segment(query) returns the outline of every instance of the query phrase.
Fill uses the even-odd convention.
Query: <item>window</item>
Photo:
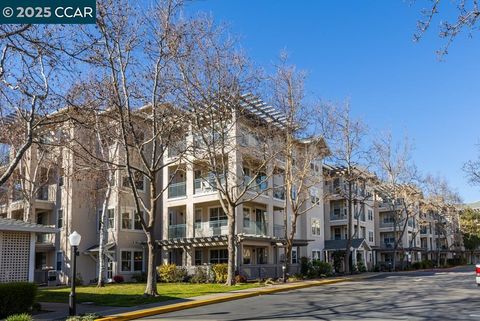
[[[368,220],[372,221],[373,219],[373,210],[369,209],[368,210]]]
[[[132,227],[132,223],[131,216],[129,212],[126,212],[122,213],[122,229],[131,229]]]
[[[251,248],[247,247],[243,247],[243,264],[251,264]]]
[[[244,213],[243,220],[243,227],[245,228],[249,228],[250,226],[250,208],[243,207],[243,215]]]
[[[319,205],[320,203],[320,199],[318,195],[319,195],[318,191],[316,189],[312,189],[310,192],[311,203],[314,204]]]
[[[144,258],[143,251],[134,250],[130,251],[131,250],[124,250],[126,251],[121,251],[121,271],[124,272],[139,272],[143,271],[143,264]]]
[[[292,264],[297,264],[298,262],[297,249],[293,249],[292,247],[291,259],[292,263],[291,261]]]
[[[60,168],[58,180],[58,186],[60,186],[60,187],[64,185],[64,169],[62,168]]]
[[[368,234],[369,232],[369,242],[374,242],[374,235],[373,231],[369,231]]]
[[[195,265],[201,265],[203,260],[203,255],[202,250],[195,250]]]
[[[228,263],[228,250],[226,249],[216,249],[214,250],[210,250],[210,263],[213,264]]]
[[[129,272],[131,271],[131,267],[132,253],[129,251],[122,251],[121,254],[121,271],[124,272]]]
[[[199,229],[201,228],[202,220],[202,210],[201,208],[197,208],[196,210],[195,208],[195,229]]]
[[[341,228],[334,228],[334,240],[340,240],[341,238]]]
[[[114,221],[115,223],[114,214],[114,209],[108,209],[107,212],[107,228],[115,229],[114,228]]]
[[[311,221],[312,235],[319,236],[321,233],[321,228],[320,219],[312,219]]]
[[[321,258],[321,251],[319,250],[312,250],[312,260],[320,260]]]
[[[257,264],[267,264],[268,262],[268,252],[266,248],[258,248],[256,249],[257,259]]]
[[[63,209],[59,209],[57,212],[57,228],[62,228],[63,226]]]
[[[137,171],[136,170],[133,174],[134,178],[134,182],[137,189],[137,190],[142,191],[144,191],[144,177],[142,173]],[[130,184],[128,176],[124,176],[123,178],[122,185],[124,187],[130,187]]]
[[[63,263],[63,253],[62,251],[58,251],[56,255],[56,270],[58,271],[62,271]]]
[[[142,210],[138,216],[136,212],[134,214],[134,229],[137,230],[142,230],[141,220],[139,216],[143,216],[141,217],[145,218],[144,212]]]
[[[210,219],[210,227],[217,227],[226,226],[227,224],[227,217],[222,208],[221,207],[217,207],[215,208],[211,208],[209,209]]]
[[[135,272],[139,272],[143,271],[143,251],[134,251],[133,254],[133,269]]]

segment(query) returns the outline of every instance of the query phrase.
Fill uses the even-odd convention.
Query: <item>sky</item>
[[[440,7],[440,14],[433,22],[432,29],[418,42],[413,41],[417,21],[421,16],[421,8],[427,8],[430,1],[374,0],[355,1],[325,0],[318,1],[298,0],[196,0],[188,4],[187,11],[201,11],[211,13],[217,22],[227,22],[232,33],[240,36],[242,46],[257,65],[271,66],[277,59],[281,50],[286,49],[290,56],[290,61],[308,73],[306,92],[327,101],[342,102],[349,99],[354,117],[362,117],[374,135],[388,130],[399,139],[407,135],[414,143],[413,158],[421,172],[444,176],[460,194],[466,203],[480,200],[480,188],[469,185],[461,166],[469,159],[476,159],[480,153],[477,145],[480,141],[478,122],[480,118],[479,94],[480,48],[480,34],[461,35],[454,41],[447,56],[440,60],[435,51],[441,49],[445,42],[437,36],[439,21],[455,15],[454,7]]]

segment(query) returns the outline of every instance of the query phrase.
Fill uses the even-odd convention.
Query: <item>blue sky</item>
[[[199,10],[212,13],[216,20],[229,23],[233,33],[240,35],[243,47],[257,64],[266,66],[275,61],[281,49],[286,49],[290,54],[291,62],[308,72],[307,90],[310,94],[318,96],[324,100],[339,101],[350,100],[353,113],[366,121],[373,133],[391,129],[394,136],[401,138],[406,134],[415,142],[414,159],[421,171],[445,176],[467,203],[480,199],[480,188],[469,185],[461,168],[464,162],[477,156],[476,144],[480,142],[478,123],[480,119],[479,92],[480,50],[479,33],[472,38],[463,35],[456,39],[444,61],[440,61],[434,52],[445,43],[437,37],[439,20],[434,21],[433,27],[418,44],[412,41],[421,8],[428,6],[429,1],[421,0],[414,2],[398,0],[378,1],[349,1],[235,0],[198,0],[188,5],[188,10]],[[439,9],[442,17],[451,17],[454,13],[453,7]]]

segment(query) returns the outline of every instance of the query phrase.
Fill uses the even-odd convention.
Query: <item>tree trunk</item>
[[[100,224],[99,239],[99,252],[98,257],[99,267],[98,276],[97,287],[103,287],[105,282],[104,278],[105,276],[105,253],[104,255],[105,247],[105,242],[107,238],[107,224],[106,226],[107,212],[108,204],[111,192],[111,184],[107,182],[107,186],[105,196],[102,206],[102,210],[99,224]],[[111,176],[111,174],[108,175]]]
[[[353,203],[352,198],[352,183],[353,182],[349,181],[348,186],[348,197],[347,204],[348,202],[347,215],[347,237],[346,244],[344,261],[345,271],[346,275],[351,273],[350,260],[351,252],[350,248],[352,243],[353,217],[353,211],[352,207]]]
[[[154,296],[154,297],[158,296],[157,287],[157,283],[156,260],[156,245],[152,230],[148,230],[146,234],[147,238],[147,282],[146,287],[144,292],[144,296]]]
[[[229,204],[228,211],[229,211],[227,224],[228,232],[227,247],[228,245],[228,271],[227,276],[226,285],[231,286],[235,284],[235,273],[236,267],[235,262],[236,250],[235,237],[236,239],[235,230],[236,219],[235,214],[235,207]]]

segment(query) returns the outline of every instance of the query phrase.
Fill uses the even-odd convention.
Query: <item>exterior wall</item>
[[[27,232],[0,231],[0,283],[7,282],[33,281],[33,265],[32,256],[34,253],[34,246],[35,234]]]

